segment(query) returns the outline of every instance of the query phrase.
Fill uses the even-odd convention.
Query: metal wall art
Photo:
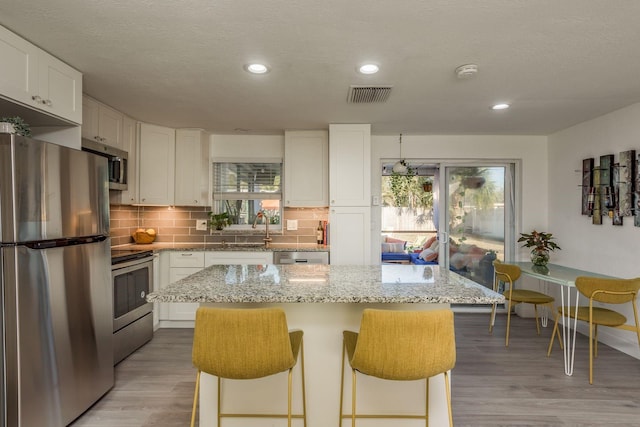
[[[636,156],[635,150],[630,150],[619,153],[619,163],[614,163],[614,154],[600,156],[598,167],[594,165],[594,158],[587,158],[582,161],[582,180],[581,184],[582,192],[582,215],[592,216],[592,223],[598,225],[602,224],[602,217],[607,216],[611,219],[613,225],[622,226],[624,216],[634,216],[634,225],[640,227],[640,155]]]

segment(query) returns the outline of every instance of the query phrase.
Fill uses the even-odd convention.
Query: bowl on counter
[[[153,229],[138,229],[131,234],[136,244],[149,244],[155,241],[157,232]]]

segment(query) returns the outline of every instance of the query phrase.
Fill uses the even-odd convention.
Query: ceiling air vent
[[[391,92],[393,86],[361,86],[351,85],[348,94],[348,103],[373,103],[386,102]]]

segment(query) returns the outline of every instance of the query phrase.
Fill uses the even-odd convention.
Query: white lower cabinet
[[[265,251],[261,252],[245,252],[223,251],[209,251],[205,253],[205,266],[218,265],[243,264],[249,265],[272,264],[273,262],[273,256],[272,252]]]
[[[161,255],[161,263],[167,263],[169,268],[160,268],[161,274],[168,275],[168,280],[161,281],[164,286],[175,282],[212,265],[219,265],[242,264],[248,265],[273,264],[273,254],[267,251],[259,252],[209,251],[173,251],[168,253],[168,257]],[[198,303],[161,303],[159,311],[159,317],[163,327],[182,327],[191,326],[195,320],[195,313],[199,305]]]
[[[331,207],[330,212],[329,221],[331,225],[330,230],[330,254],[331,264],[336,265],[368,265],[373,264],[371,260],[371,209],[368,207]]]
[[[173,283],[179,280],[197,272],[204,268],[204,252],[187,251],[183,252],[170,252],[169,283]],[[168,312],[170,320],[178,320],[195,321],[195,312],[198,307],[198,303],[169,303],[169,308]]]

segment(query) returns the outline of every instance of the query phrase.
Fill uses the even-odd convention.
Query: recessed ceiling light
[[[244,67],[245,70],[253,74],[264,74],[266,73],[270,70],[268,66],[260,63],[253,63],[249,64],[246,64]]]
[[[359,72],[363,74],[373,74],[378,73],[379,69],[378,65],[370,63],[369,64],[365,64],[360,66],[358,69]]]
[[[494,110],[502,110],[510,108],[510,104],[504,103],[499,103],[492,106],[493,111]]]

